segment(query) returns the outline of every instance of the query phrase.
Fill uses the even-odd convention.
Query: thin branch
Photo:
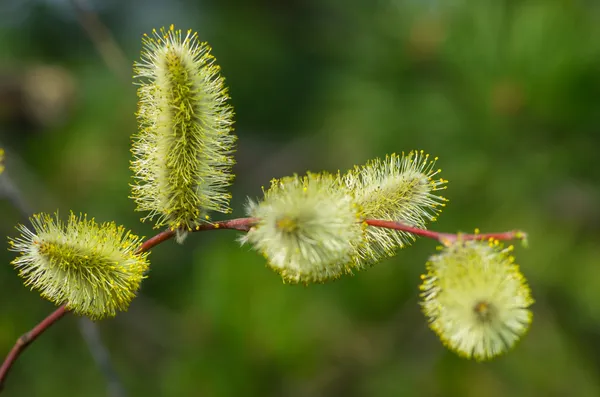
[[[137,253],[141,253],[146,252],[150,250],[154,247],[174,237],[175,232],[171,230],[165,230],[150,238],[143,242],[137,251]]]
[[[0,369],[0,393],[3,389],[5,380],[13,364],[23,351],[45,331],[64,316],[68,311],[64,305],[53,312],[27,333],[23,334],[17,341],[7,356]]]
[[[259,220],[256,218],[238,218],[229,220],[213,222],[204,224],[197,227],[194,231],[214,230],[221,229],[236,230],[245,232],[249,231],[253,224],[254,224]]]
[[[94,360],[97,364],[100,370],[107,382],[107,389],[108,397],[125,397],[127,394],[115,370],[111,360],[110,354],[103,342],[97,324],[86,317],[80,317],[78,321],[80,332],[90,351]]]
[[[257,220],[254,218],[239,218],[235,219],[212,222],[208,222],[201,225],[197,226],[193,232],[197,232],[211,230],[236,230],[245,232],[249,231],[251,227]],[[167,229],[148,239],[142,244],[138,250],[138,253],[146,252],[158,245],[174,237],[176,233],[174,230]]]
[[[7,172],[3,172],[0,176],[0,193],[6,200],[10,202],[12,206],[16,209],[23,219],[26,224],[30,225],[29,218],[30,214],[32,214],[32,210],[27,202],[24,198],[20,190],[13,182],[9,176]]]
[[[466,240],[487,240],[491,239],[498,240],[509,240],[518,239],[526,241],[527,236],[525,232],[518,230],[496,233],[482,233],[468,234],[460,233],[456,234],[439,232],[412,227],[399,222],[383,220],[367,219],[365,222],[370,226],[390,229],[407,232],[418,236],[430,238],[440,241],[442,244],[447,245],[454,243],[457,239]]]
[[[84,29],[106,65],[112,72],[124,81],[128,81],[130,77],[130,69],[128,60],[120,46],[118,45],[111,32],[102,22],[96,13],[92,9],[87,0],[71,0],[72,5],[78,20],[83,29]]]

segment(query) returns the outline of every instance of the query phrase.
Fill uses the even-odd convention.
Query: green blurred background
[[[17,188],[32,211],[87,212],[102,221],[114,220],[142,235],[153,235],[150,223],[141,224],[129,195],[130,135],[136,131],[136,98],[130,65],[139,57],[141,34],[169,24],[197,30],[201,39],[209,42],[230,88],[239,139],[232,216],[243,216],[245,197],[257,197],[270,179],[298,172],[343,169],[387,153],[423,149],[439,158],[450,202],[433,229],[444,231],[502,231],[520,227],[530,233],[530,248],[517,248],[516,257],[532,287],[535,299],[533,326],[514,351],[487,364],[463,360],[445,349],[428,327],[418,307],[418,278],[437,243],[423,239],[369,270],[330,284],[305,287],[283,285],[279,277],[265,267],[264,258],[237,243],[235,231],[193,234],[182,247],[170,241],[152,251],[152,269],[130,311],[97,325],[128,396],[600,396],[600,165],[600,1],[566,0],[529,1],[507,0],[377,0],[132,1],[0,0],[0,140],[7,153],[6,172],[2,181],[1,234],[15,236],[14,225],[22,219],[12,203]],[[114,396],[82,337],[77,319],[68,316],[42,336],[18,361],[6,384],[5,396]],[[0,352],[4,356],[17,337],[52,311],[54,307],[23,286],[9,262],[14,254],[3,252],[0,270]]]

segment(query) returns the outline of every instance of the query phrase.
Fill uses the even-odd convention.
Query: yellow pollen
[[[285,216],[285,217],[281,218],[276,221],[276,227],[280,230],[287,233],[291,233],[295,231],[297,228],[297,221],[289,217]]]
[[[473,311],[477,317],[481,322],[489,322],[492,318],[494,310],[494,306],[484,301],[479,301],[481,302],[476,303],[474,307],[473,306]]]

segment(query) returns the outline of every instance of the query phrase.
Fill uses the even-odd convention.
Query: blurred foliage
[[[151,253],[152,269],[130,311],[98,325],[130,396],[524,396],[600,396],[600,208],[600,168],[596,163],[600,141],[600,3],[581,0],[422,0],[219,1],[113,0],[88,4],[106,26],[132,63],[139,55],[141,33],[168,24],[192,28],[211,45],[230,87],[239,142],[233,216],[242,216],[245,196],[257,196],[270,178],[297,172],[344,169],[377,156],[418,148],[439,156],[450,202],[434,228],[445,231],[501,231],[519,227],[530,233],[530,249],[516,248],[517,260],[530,283],[536,300],[532,329],[512,353],[484,365],[462,359],[447,351],[428,328],[417,303],[419,276],[436,243],[423,239],[374,268],[330,284],[305,287],[283,286],[278,276],[265,268],[263,258],[237,244],[235,232],[226,231],[193,235],[181,246],[168,242]],[[129,194],[130,135],[135,131],[135,87],[120,80],[109,68],[79,22],[72,2],[64,0],[5,0],[0,3],[0,135],[6,154],[5,173],[35,211],[87,212],[102,221],[113,220],[147,236],[153,233],[149,225],[140,224]],[[74,317],[68,317],[51,329],[20,358],[8,380],[5,396],[106,396],[106,385],[79,333]],[[0,272],[0,352],[7,352],[17,337],[53,310],[51,305],[23,287],[9,263],[13,256],[4,252]],[[2,201],[1,233],[12,236],[20,216],[9,201]]]

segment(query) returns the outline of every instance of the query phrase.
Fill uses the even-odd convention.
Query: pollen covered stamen
[[[461,355],[479,360],[486,360],[501,354],[514,346],[527,330],[531,321],[532,314],[528,308],[533,302],[530,291],[511,254],[512,247],[504,248],[497,240],[483,241],[463,241],[459,240],[443,248],[440,253],[431,257],[427,265],[428,273],[424,275],[421,287],[422,307],[432,329],[448,347]]]
[[[293,176],[272,181],[270,189],[265,192],[264,200],[258,203],[250,202],[248,209],[248,215],[259,220],[241,241],[250,243],[267,258],[269,267],[281,274],[285,282],[299,283],[324,282],[338,277],[353,270],[352,254],[364,240],[364,226],[358,221],[361,217],[360,210],[346,190],[340,188],[337,179],[329,174],[309,174],[304,177]]]
[[[200,214],[199,207],[208,204],[200,202],[200,197],[195,193],[196,184],[193,176],[200,174],[201,163],[197,157],[202,150],[201,143],[195,138],[194,131],[197,121],[194,114],[194,108],[199,105],[194,102],[195,89],[193,80],[189,75],[187,66],[184,61],[174,48],[169,48],[166,54],[166,78],[170,82],[166,95],[170,98],[166,101],[170,106],[163,111],[172,114],[172,139],[164,139],[165,148],[161,151],[167,152],[163,185],[167,186],[178,187],[173,189],[166,205],[174,210],[169,213],[174,218],[180,218],[179,222],[172,225],[178,228],[188,224]],[[187,167],[179,167],[182,162]]]
[[[477,320],[482,323],[490,323],[493,319],[495,315],[496,310],[493,304],[483,301],[479,301],[474,305],[473,310]]]
[[[362,166],[356,166],[342,177],[342,184],[352,192],[366,219],[377,219],[401,222],[406,225],[425,229],[428,222],[435,221],[446,201],[447,200],[434,192],[445,189],[446,181],[440,178],[435,179],[441,170],[435,168],[436,158],[432,159],[422,151],[413,151],[406,154],[388,156],[384,159],[375,159]],[[354,259],[358,267],[367,266],[377,262],[386,257],[394,255],[397,249],[410,244],[415,238],[413,234],[399,231],[371,227],[367,229],[367,242],[357,252]]]
[[[100,255],[92,250],[85,252],[81,249],[68,244],[52,242],[43,242],[38,245],[38,251],[42,257],[63,270],[67,270],[71,268],[83,269],[88,268],[102,268],[107,262],[107,258]]]
[[[140,238],[129,233],[123,227],[110,223],[99,224],[85,216],[78,217],[71,214],[66,224],[45,214],[32,217],[34,232],[20,225],[21,237],[9,240],[11,250],[20,252],[20,256],[12,262],[26,285],[38,290],[42,296],[59,305],[64,305],[73,312],[96,319],[115,315],[118,310],[126,310],[137,291],[148,267],[147,253],[136,254],[141,242]]]
[[[276,228],[280,230],[281,232],[289,234],[296,232],[298,228],[298,221],[288,216],[284,216],[276,220]]]
[[[138,204],[137,210],[150,212],[145,219],[159,218],[155,227],[166,225],[178,232],[178,241],[182,240],[186,231],[194,230],[198,225],[203,224],[209,211],[229,212],[230,193],[226,190],[233,178],[231,171],[233,147],[236,137],[231,134],[233,113],[231,106],[227,104],[228,96],[219,67],[215,65],[208,44],[199,42],[196,34],[188,31],[184,38],[181,31],[173,28],[163,29],[143,39],[144,48],[141,61],[134,66],[139,85],[138,93],[139,105],[137,115],[140,129],[134,140],[132,151],[135,157],[131,167],[135,174],[132,196]]]

